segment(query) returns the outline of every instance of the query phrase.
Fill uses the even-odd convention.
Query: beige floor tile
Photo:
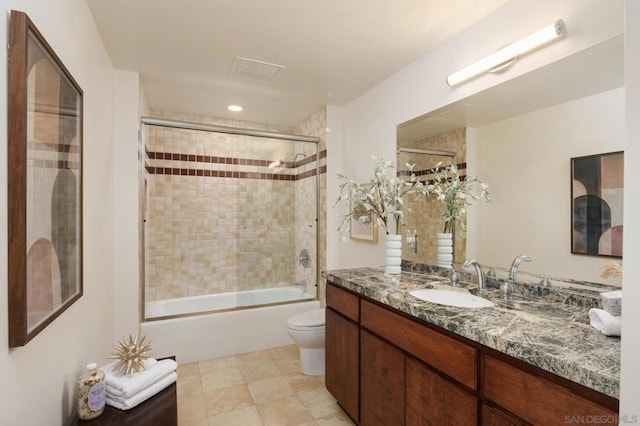
[[[202,394],[195,394],[185,398],[178,398],[178,420],[180,424],[190,422],[201,420],[207,418],[204,397]]]
[[[299,349],[297,345],[293,344],[294,345],[290,345],[268,349],[267,351],[271,357],[274,361],[284,359],[299,359]]]
[[[296,393],[308,391],[318,389],[316,388],[324,387],[324,376],[308,376],[299,372],[292,374],[287,374],[285,377],[287,381],[292,387]]]
[[[249,383],[247,386],[255,403],[258,404],[294,395],[295,393],[293,389],[284,377],[280,376],[278,377],[270,378]]]
[[[316,424],[319,426],[353,426],[356,424],[341,410],[337,412],[317,419],[316,420]]]
[[[198,375],[200,374],[199,365],[198,363],[192,363],[188,364],[182,364],[178,365],[177,370],[178,377],[181,379],[185,377],[190,376]]]
[[[200,373],[203,374],[221,371],[230,368],[237,367],[236,359],[232,356],[220,358],[200,362],[199,365]]]
[[[314,420],[311,414],[297,397],[294,396],[263,403],[257,405],[258,412],[265,426],[294,426],[310,422]]]
[[[276,365],[283,374],[301,373],[301,365],[300,360],[296,358],[296,359],[285,358],[276,360],[275,361]]]
[[[264,351],[259,351],[240,354],[234,356],[238,365],[260,361],[272,360],[267,350],[262,350]]]
[[[341,409],[331,394],[323,386],[316,389],[304,392],[298,393],[298,395],[301,400],[315,419],[321,418],[340,411]]]
[[[209,424],[207,417],[199,420],[183,422],[179,421],[177,426],[208,426]]]
[[[191,375],[184,377],[179,376],[177,383],[177,393],[179,398],[189,395],[196,394],[200,394],[203,392],[202,388],[201,377],[198,373],[198,375]]]
[[[223,413],[209,417],[209,426],[263,426],[261,419],[255,406],[251,406],[245,408]]]
[[[317,425],[316,421],[311,421],[307,422],[301,423],[297,425],[295,426],[317,426]]]
[[[205,373],[201,375],[202,387],[204,393],[219,389],[239,385],[245,383],[240,371],[237,366],[232,367],[228,367],[219,371]]]
[[[254,405],[254,402],[246,385],[245,384],[220,389],[205,393],[204,395],[207,414],[210,417],[225,412],[236,410]]]
[[[282,373],[274,361],[269,358],[266,360],[262,360],[240,364],[239,367],[241,373],[246,383],[283,375]]]

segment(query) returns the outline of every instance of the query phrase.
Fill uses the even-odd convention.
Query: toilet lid
[[[288,323],[289,326],[298,327],[316,327],[325,325],[325,311],[324,307],[319,309],[315,309],[298,314],[293,316],[289,318]]]

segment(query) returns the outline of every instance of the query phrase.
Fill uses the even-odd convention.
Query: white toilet
[[[287,330],[290,336],[298,345],[300,349],[301,368],[304,375],[325,375],[325,309],[321,308],[304,312],[293,316],[288,319],[287,326]]]

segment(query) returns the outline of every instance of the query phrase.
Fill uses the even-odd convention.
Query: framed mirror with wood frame
[[[8,287],[9,347],[23,346],[81,297],[83,293],[82,274],[82,183],[83,91],[27,15],[18,11],[12,11],[10,19],[8,81]]]

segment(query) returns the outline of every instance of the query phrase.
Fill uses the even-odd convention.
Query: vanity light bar
[[[446,80],[448,85],[452,87],[491,71],[523,55],[563,36],[566,32],[566,27],[563,20],[559,19],[552,24],[491,54],[476,62],[460,70],[449,75]]]

